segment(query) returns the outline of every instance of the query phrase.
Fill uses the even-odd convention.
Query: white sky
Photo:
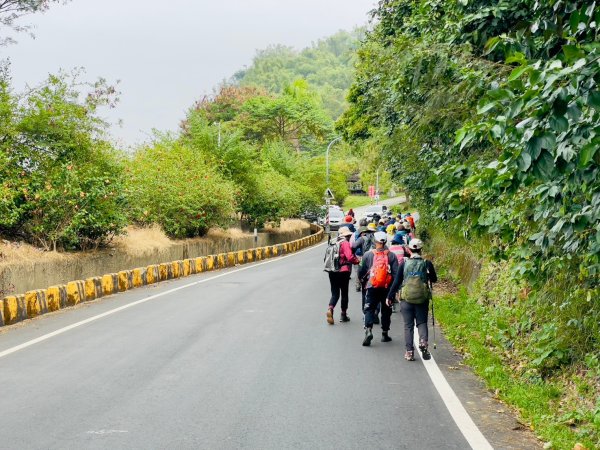
[[[272,44],[284,44],[300,49],[341,29],[348,30],[368,22],[367,12],[374,7],[375,0],[305,0],[301,1],[267,0],[102,0],[74,0],[66,5],[54,5],[47,13],[25,17],[20,23],[34,25],[35,40],[24,34],[17,35],[18,43],[0,49],[0,58],[10,57],[14,87],[19,91],[27,84],[36,85],[45,79],[48,74],[83,66],[90,80],[101,76],[110,81],[120,80],[121,101],[114,111],[102,110],[103,114],[111,120],[123,119],[123,128],[114,126],[110,132],[120,143],[131,144],[144,140],[152,128],[174,130],[195,100],[211,92],[218,83],[251,62],[256,51]]]

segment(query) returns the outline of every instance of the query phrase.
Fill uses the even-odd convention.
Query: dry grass
[[[21,242],[12,242],[4,240],[0,240],[0,264],[25,263],[37,261],[55,261],[68,259],[70,257],[63,253],[46,251]]]
[[[126,234],[116,237],[113,242],[115,246],[129,254],[134,255],[141,255],[150,254],[157,250],[167,248],[173,244],[172,240],[168,238],[159,225],[153,225],[149,227],[142,227],[130,226],[126,228]]]
[[[205,237],[209,239],[214,238],[238,238],[245,237],[251,235],[250,233],[246,233],[239,228],[235,228],[223,229],[215,228],[209,230]]]
[[[298,219],[289,219],[285,220],[282,220],[280,226],[278,227],[271,225],[265,226],[265,230],[271,232],[286,232],[304,230],[310,228],[310,224],[304,220]]]

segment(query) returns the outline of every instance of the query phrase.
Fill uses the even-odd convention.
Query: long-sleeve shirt
[[[340,250],[339,254],[340,260],[340,272],[350,272],[353,264],[358,264],[359,262],[358,258],[353,254],[352,248],[350,242],[344,237],[340,244]]]
[[[388,262],[392,279],[396,279],[399,266],[398,261],[396,255],[392,252],[386,247],[382,249],[374,249],[367,252],[363,257],[360,264],[359,269],[359,273],[358,275],[360,280],[365,280],[368,276],[373,264],[375,256],[375,252],[382,252],[388,249]],[[366,287],[367,289],[373,287],[369,278]]]
[[[398,270],[393,283],[388,294],[388,299],[393,299],[398,291],[402,286],[404,279],[404,260],[399,266]],[[430,283],[435,283],[438,279],[433,264],[429,260],[425,260],[426,266],[426,272],[427,278]],[[411,258],[421,258],[421,256],[416,254],[412,254]]]

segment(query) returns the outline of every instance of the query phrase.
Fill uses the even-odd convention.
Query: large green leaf
[[[579,167],[584,167],[588,165],[593,159],[598,149],[599,143],[590,143],[583,147],[581,150],[579,158]]]
[[[568,130],[569,128],[569,124],[567,119],[563,116],[555,116],[553,115],[550,119],[550,125],[553,130],[558,133],[564,132]]]
[[[589,106],[590,106],[597,110],[600,110],[600,91],[596,91],[589,92],[587,102]]]
[[[551,181],[555,166],[553,156],[547,151],[542,151],[538,159],[534,163],[534,174],[539,178],[545,181]]]

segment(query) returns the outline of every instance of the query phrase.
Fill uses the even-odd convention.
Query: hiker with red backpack
[[[328,272],[331,291],[331,296],[326,316],[327,321],[330,325],[334,325],[334,309],[341,295],[341,313],[340,322],[349,322],[350,320],[347,314],[349,300],[348,293],[352,265],[360,263],[353,253],[349,240],[353,233],[346,227],[341,227],[338,232],[338,236],[335,243],[331,243],[326,250],[324,261],[324,271]]]
[[[363,279],[368,279],[366,286],[366,296],[363,310],[365,315],[364,322],[365,334],[362,345],[369,347],[373,338],[372,329],[376,312],[377,306],[380,305],[381,309],[382,342],[390,342],[392,339],[389,335],[392,314],[391,303],[388,306],[386,299],[390,288],[398,270],[398,261],[396,255],[390,251],[386,246],[387,236],[385,232],[374,232],[375,249],[367,252],[363,257],[359,270],[359,276]]]
[[[431,298],[431,284],[437,282],[437,275],[431,261],[424,259],[421,255],[423,244],[421,240],[415,238],[410,241],[409,245],[412,255],[404,260],[400,266],[388,294],[386,303],[391,306],[396,294],[400,290],[401,305],[400,310],[404,320],[406,353],[404,358],[408,361],[414,361],[414,328],[416,323],[419,334],[419,348],[425,361],[431,358],[428,348],[428,311]]]

